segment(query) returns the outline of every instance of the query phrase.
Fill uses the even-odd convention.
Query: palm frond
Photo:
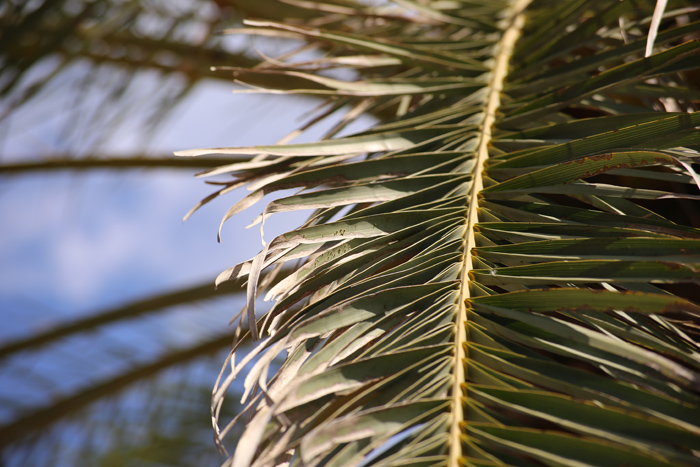
[[[202,417],[201,407],[210,399],[212,374],[216,374],[220,359],[225,355],[225,343],[220,350],[188,360],[184,359],[169,369],[161,368],[156,372],[134,379],[117,391],[103,390],[96,400],[81,408],[81,404],[71,404],[70,413],[50,424],[25,432],[26,436],[4,447],[0,454],[4,466],[37,465],[50,465],[59,462],[76,467],[129,465],[136,463],[171,465],[215,465],[222,460],[211,444],[211,425],[206,417]],[[49,413],[40,411],[34,421],[47,420]],[[228,407],[230,417],[236,413],[236,407]],[[68,398],[61,398],[62,403]]]
[[[132,386],[137,382],[150,379],[168,369],[185,365],[229,346],[232,339],[228,333],[212,332],[192,344],[180,349],[162,351],[159,356],[146,363],[133,362],[115,375],[74,390],[62,397],[51,394],[53,400],[44,406],[21,412],[9,421],[0,425],[0,450],[36,432],[42,432],[55,422],[72,417],[91,404],[117,394]],[[26,337],[3,343],[0,347],[0,359],[6,361],[26,351],[49,351],[65,340],[82,334],[95,333],[110,327],[114,327],[128,320],[150,318],[183,306],[219,300],[223,297],[245,292],[242,282],[229,281],[216,288],[209,282],[191,287],[154,295],[109,309],[95,311],[84,318],[62,323],[42,332],[37,332]],[[270,285],[275,285],[277,281],[269,280]]]
[[[100,327],[117,323],[123,321],[166,311],[170,308],[185,305],[204,300],[214,299],[225,295],[239,293],[241,289],[240,284],[230,283],[216,290],[209,282],[176,291],[152,295],[144,299],[120,305],[116,307],[92,312],[88,316],[59,324],[50,329],[8,342],[3,342],[0,346],[0,358],[6,358],[16,353],[55,343],[58,340],[80,333],[94,331]]]
[[[291,64],[271,62],[263,69],[235,71],[260,92],[270,74],[286,76],[285,86],[268,91],[331,95],[364,103],[368,111],[391,109],[394,115],[361,134],[307,144],[184,151],[181,155],[258,154],[255,166],[222,167],[211,174],[233,173],[254,192],[227,212],[224,221],[271,192],[300,187],[303,192],[269,203],[259,220],[284,210],[316,209],[304,226],[273,239],[254,259],[223,272],[218,282],[248,276],[248,324],[259,345],[238,362],[232,354],[230,374],[215,388],[212,410],[217,420],[228,386],[255,360],[244,381],[247,406],[246,428],[228,465],[427,466],[691,466],[700,463],[700,349],[698,345],[700,236],[697,219],[700,183],[694,167],[699,147],[698,83],[700,12],[693,2],[671,2],[659,21],[652,21],[653,6],[642,2],[507,0],[421,3],[403,0],[396,3],[410,12],[395,18],[334,14],[324,23],[304,26],[262,22],[249,23],[268,34],[292,33],[333,46],[331,55],[314,60],[314,70],[293,70]],[[264,317],[256,318],[257,281],[263,269],[301,258],[305,263],[266,293],[276,303]],[[325,76],[322,69],[340,63],[367,63],[368,57],[377,64],[356,82]],[[650,23],[657,30],[654,54],[645,54]],[[272,378],[268,376],[271,361],[282,353],[287,360]],[[216,431],[222,438],[239,419]],[[413,15],[426,21],[403,21]]]
[[[228,79],[227,75],[212,68],[222,64],[251,67],[259,63],[259,59],[246,49],[246,45],[223,39],[219,31],[238,25],[239,12],[222,2],[198,0],[187,5],[164,1],[145,2],[138,0],[121,1],[107,0],[86,1],[42,0],[30,3],[11,0],[0,6],[0,118],[4,136],[14,124],[26,131],[41,127],[48,120],[61,119],[56,125],[59,143],[52,152],[71,155],[71,159],[94,154],[127,122],[147,128],[138,136],[146,140],[173,109],[204,80]],[[34,117],[19,116],[28,112]]]
[[[163,370],[176,366],[180,366],[198,358],[212,354],[230,345],[231,339],[230,335],[212,336],[205,341],[185,349],[170,351],[160,358],[143,365],[135,365],[127,371],[112,378],[74,392],[68,396],[53,401],[47,406],[37,408],[31,412],[23,415],[0,427],[0,448],[4,448],[37,431],[46,430],[48,426],[67,417],[76,415],[82,409],[93,403],[112,396],[142,380],[150,379]]]
[[[58,324],[50,329],[7,342],[0,346],[0,356],[7,379],[33,394],[45,393],[43,404],[35,396],[21,401],[7,401],[9,386],[4,392],[2,399],[3,421],[0,425],[0,451],[4,454],[31,435],[46,433],[54,423],[81,416],[81,410],[96,402],[117,396],[137,383],[154,379],[166,370],[184,366],[230,346],[232,338],[225,333],[210,331],[196,338],[194,343],[185,342],[175,349],[168,343],[168,339],[152,338],[149,343],[151,348],[158,347],[159,354],[144,361],[142,357],[134,359],[131,344],[128,350],[109,339],[108,332],[131,320],[138,320],[142,324],[174,309],[203,303],[211,306],[213,301],[230,294],[239,294],[244,291],[239,284],[232,282],[217,289],[210,283],[153,296],[109,309],[95,311],[84,318]],[[94,371],[99,377],[83,377],[78,386],[67,389],[54,381],[53,376],[47,375],[41,365],[26,365],[35,357],[40,360],[46,360],[49,353],[66,373],[76,373],[74,366],[89,366],[74,354],[82,347],[75,343],[80,339],[91,342],[91,354],[111,357],[97,365],[112,371]],[[13,366],[21,366],[22,378],[11,377]],[[144,345],[141,352],[146,354],[147,349]],[[59,378],[62,372],[56,372]]]
[[[231,164],[245,162],[251,159],[242,157],[225,159],[217,158],[182,159],[169,157],[156,157],[144,155],[140,155],[125,157],[109,157],[98,155],[84,156],[78,159],[67,157],[55,158],[32,162],[27,161],[21,162],[0,164],[0,174],[16,176],[36,172],[72,171],[111,170],[158,169],[210,169],[218,167],[223,163]]]

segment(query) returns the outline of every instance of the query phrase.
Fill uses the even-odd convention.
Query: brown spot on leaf
[[[613,156],[612,153],[606,153],[596,156],[591,156],[587,158],[589,158],[593,161],[607,160],[611,160]]]

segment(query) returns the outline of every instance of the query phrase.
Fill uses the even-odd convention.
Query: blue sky
[[[6,220],[0,250],[0,293],[3,301],[33,300],[59,311],[66,309],[87,310],[108,301],[138,296],[150,290],[175,286],[215,276],[220,271],[253,255],[260,244],[257,231],[243,229],[258,213],[253,210],[229,221],[225,227],[222,245],[216,242],[216,229],[227,207],[245,193],[235,193],[207,205],[183,225],[182,217],[194,204],[214,189],[193,177],[194,171],[144,171],[43,174],[11,179],[3,178],[0,190],[0,218]],[[304,105],[301,99],[232,94],[230,85],[209,82],[182,103],[150,144],[150,151],[156,154],[169,153],[178,149],[271,143],[292,130],[299,121],[293,117]],[[17,155],[39,145],[36,140],[51,140],[46,128],[23,132],[18,142],[9,137],[5,144],[7,154]],[[138,152],[138,142],[125,127],[107,143],[103,152],[121,154]]]
[[[226,222],[220,244],[215,240],[219,222],[230,205],[247,193],[243,189],[207,204],[184,224],[181,218],[194,204],[214,190],[187,170],[142,170],[119,172],[59,173],[0,178],[0,217],[3,227],[0,242],[0,314],[4,323],[0,328],[0,344],[79,316],[152,294],[213,280],[219,272],[255,255],[261,248],[259,228],[244,229],[264,208],[264,202]],[[0,364],[0,425],[28,408],[48,404],[52,399],[123,371],[131,362],[145,362],[171,349],[194,343],[212,333],[222,331],[241,305],[240,300],[230,299],[216,303],[185,307],[135,324],[131,322],[77,337],[38,352],[26,352]],[[208,82],[198,85],[148,140],[148,152],[159,155],[182,149],[274,143],[302,123],[301,116],[319,103],[292,96],[273,96],[232,93],[233,84]],[[3,160],[28,159],[59,153],[66,149],[85,150],[86,142],[65,137],[65,126],[80,120],[69,99],[54,90],[0,126]],[[101,147],[101,154],[128,154],[143,151],[143,125],[137,119],[124,121]],[[265,239],[294,228],[307,213],[275,214],[265,225]],[[314,140],[329,124],[303,135],[301,141]],[[202,401],[202,415],[208,412],[208,401]]]

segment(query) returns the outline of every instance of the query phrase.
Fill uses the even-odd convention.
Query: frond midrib
[[[495,49],[493,66],[488,84],[489,91],[485,99],[483,119],[481,125],[481,132],[476,153],[476,162],[473,172],[473,183],[467,199],[468,207],[463,252],[463,262],[461,274],[461,283],[455,331],[454,362],[452,396],[452,419],[450,433],[450,465],[459,465],[459,459],[463,456],[460,439],[462,435],[460,424],[464,418],[462,406],[462,386],[465,379],[465,343],[467,339],[466,323],[467,319],[466,301],[470,297],[469,282],[469,274],[473,268],[471,249],[476,247],[474,227],[478,221],[478,197],[483,187],[483,171],[486,160],[489,156],[488,148],[492,137],[492,131],[501,99],[501,95],[508,70],[509,61],[525,21],[525,10],[532,0],[515,0],[508,12],[505,19],[507,26]]]

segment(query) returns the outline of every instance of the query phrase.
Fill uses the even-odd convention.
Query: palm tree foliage
[[[70,169],[111,167],[103,147],[115,131],[128,122],[148,128],[140,137],[145,141],[155,128],[202,80],[222,78],[211,67],[225,63],[251,67],[257,61],[239,45],[223,44],[218,31],[238,23],[245,10],[233,10],[226,1],[200,0],[187,2],[128,0],[41,0],[37,1],[9,0],[0,5],[0,120],[4,125],[28,109],[51,110],[43,119],[15,124],[21,126],[36,126],[58,117],[62,120],[60,148],[50,155],[52,159],[71,159]],[[123,166],[128,160],[132,167],[148,166],[153,155],[145,152],[121,158],[116,165]],[[45,166],[45,159],[35,166],[24,160],[22,165],[0,168],[4,171],[51,170],[53,165]],[[159,166],[178,166],[159,157],[149,164]]]
[[[302,191],[269,203],[255,224],[276,212],[313,208],[313,215],[300,228],[272,239],[254,259],[223,272],[217,282],[248,276],[248,302],[239,327],[261,341],[244,357],[232,352],[229,371],[215,388],[212,410],[217,423],[226,390],[246,367],[246,415],[216,429],[222,439],[237,422],[246,426],[230,465],[429,466],[691,466],[700,463],[700,354],[698,344],[700,239],[697,178],[693,168],[700,144],[697,114],[700,14],[694,1],[672,1],[654,16],[652,2],[587,0],[465,0],[457,2],[398,0],[395,5],[364,6],[350,2],[293,2],[328,15],[313,22],[251,21],[243,32],[304,39],[329,53],[267,62],[252,69],[231,68],[237,80],[252,84],[251,92],[316,94],[353,105],[347,121],[362,111],[391,116],[365,132],[315,143],[183,151],[180,155],[235,154],[257,155],[250,163],[227,165],[204,174],[234,174],[214,196],[248,183],[251,194],[226,212],[224,221],[276,190],[298,188]],[[298,268],[265,293],[275,304],[261,319],[255,316],[255,301],[266,284],[257,284],[262,270],[299,260]],[[269,363],[282,353],[286,363],[271,377]],[[352,73],[330,72],[342,67],[359,72],[361,79],[347,80]],[[283,85],[267,89],[271,77],[284,77]]]

